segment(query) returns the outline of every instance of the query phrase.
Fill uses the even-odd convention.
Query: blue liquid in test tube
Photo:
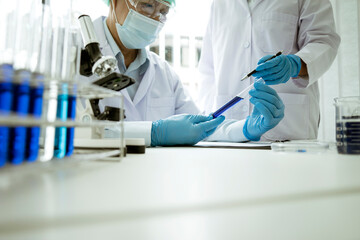
[[[43,97],[44,87],[43,83],[44,79],[44,76],[40,74],[33,74],[33,77],[37,85],[31,87],[30,92],[30,102],[29,113],[35,118],[39,119],[41,118],[43,103]],[[39,151],[39,149],[40,127],[32,127],[27,129],[27,136],[26,159],[29,163],[37,160]]]
[[[11,110],[13,90],[12,80],[13,78],[13,66],[9,64],[4,64],[0,66],[0,115],[5,116],[9,114]],[[0,145],[1,143],[0,152],[0,168],[6,164],[8,158],[8,154],[9,146],[8,147],[9,139],[10,128],[0,126]]]
[[[253,88],[255,82],[261,82],[264,83],[264,80],[260,79],[256,79],[254,83],[245,88],[245,89],[238,94],[232,99],[216,111],[211,115],[215,118],[216,118],[226,111],[227,110],[232,107],[236,104],[244,99],[247,95],[249,91],[249,90]]]
[[[239,102],[244,99],[244,98],[237,96],[234,97],[234,98],[220,108],[215,112],[212,114],[214,118],[216,118],[226,111],[227,110]]]
[[[66,146],[67,132],[67,128],[65,127],[57,127],[55,133],[55,135],[54,156],[57,158],[61,158],[65,157],[66,153]],[[57,118],[61,121],[66,121],[68,116],[68,84],[62,84],[62,90],[58,97],[57,114]]]
[[[15,72],[15,77],[18,82],[14,84],[14,97],[12,110],[20,117],[26,117],[28,113],[29,107],[30,80],[31,74],[28,70],[19,70]],[[21,164],[25,158],[26,140],[26,127],[22,126],[18,126],[20,127],[15,127],[10,130],[10,162],[15,165]]]
[[[67,132],[66,151],[66,156],[70,156],[73,154],[74,146],[74,139],[75,131],[74,127],[69,127],[68,129],[67,127]],[[75,120],[76,108],[76,96],[71,95],[68,99],[68,119],[71,120]]]

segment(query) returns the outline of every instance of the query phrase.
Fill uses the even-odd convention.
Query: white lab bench
[[[149,148],[144,155],[129,155],[120,162],[102,161],[88,161],[56,164],[52,167],[33,171],[23,171],[24,166],[19,166],[17,171],[0,171],[0,239],[127,239],[182,239],[210,240],[215,239],[227,240],[236,239],[343,239],[360,239],[360,156],[339,155],[333,150],[321,154],[299,153],[276,153],[269,150],[249,150],[187,147],[171,147],[167,148]]]

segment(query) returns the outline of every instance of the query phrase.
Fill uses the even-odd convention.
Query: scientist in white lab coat
[[[272,85],[285,104],[285,117],[276,127],[262,136],[262,140],[316,139],[320,117],[318,79],[328,70],[336,55],[340,42],[340,37],[336,34],[332,7],[329,0],[213,0],[210,18],[205,36],[201,59],[199,64],[200,80],[199,104],[207,112],[211,112],[221,106],[230,98],[252,83],[254,78],[240,81],[241,78],[256,68],[257,72],[254,77],[262,77],[268,85]],[[228,118],[245,120],[252,111],[251,105],[248,101],[235,107],[223,114]],[[264,63],[273,54],[283,50],[283,55]]]
[[[185,91],[177,75],[169,65],[155,54],[144,48],[153,42],[164,25],[168,12],[175,4],[175,0],[107,0],[106,2],[110,7],[108,18],[102,17],[94,21],[94,26],[100,45],[101,50],[104,55],[114,55],[118,61],[118,71],[135,79],[135,84],[123,90],[126,119],[125,124],[125,137],[136,137],[145,138],[146,144],[151,146],[182,145],[192,145],[205,138],[211,141],[234,141],[239,142],[248,140],[243,133],[243,123],[236,120],[224,120],[223,116],[213,119],[211,115],[207,116],[184,114],[198,114],[200,111]],[[252,127],[249,134],[260,136],[265,132],[274,127],[283,118],[284,108],[282,101],[274,90],[264,84],[258,83],[252,91],[252,101],[257,106],[249,122]],[[101,100],[101,106],[121,107],[117,98]],[[117,134],[110,129],[106,131],[108,138]]]

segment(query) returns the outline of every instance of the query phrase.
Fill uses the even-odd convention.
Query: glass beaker
[[[335,98],[336,118],[336,138],[338,153],[343,154],[360,154],[360,99],[359,95],[354,97],[347,97]]]

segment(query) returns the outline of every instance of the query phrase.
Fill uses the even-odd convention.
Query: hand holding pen
[[[254,70],[242,78],[241,81],[242,81],[248,78],[254,74],[258,72],[256,69]],[[281,55],[282,55],[282,51],[279,52],[271,57],[264,61],[264,63],[269,61]]]
[[[253,88],[255,82],[263,82],[264,84],[264,81],[259,79],[239,93],[235,97],[225,104],[220,108],[212,114],[214,118],[216,118],[222,114],[227,110],[245,98],[246,95],[248,94],[249,90]],[[241,81],[242,81],[249,77],[253,75],[255,76],[258,72],[257,69],[259,68],[257,68],[242,78]],[[269,58],[268,55],[266,60],[263,60],[264,63],[269,61],[281,55],[282,53],[282,51],[279,52]]]
[[[254,84],[251,84],[250,86],[246,88],[238,94],[232,99],[216,111],[212,114],[214,118],[218,117],[219,116],[227,110],[238,103],[244,99],[250,89],[252,88]],[[246,79],[256,73],[257,73],[257,71],[256,69],[254,70],[242,78],[241,81],[245,80]],[[265,62],[269,61],[273,59],[282,54],[282,51],[279,52],[266,60]]]
[[[251,75],[256,78],[263,78],[267,85],[274,85],[278,84],[285,83],[291,78],[298,77],[302,66],[302,62],[299,56],[293,55],[282,55],[280,54],[276,57],[268,55],[264,57],[259,60],[255,73]]]

